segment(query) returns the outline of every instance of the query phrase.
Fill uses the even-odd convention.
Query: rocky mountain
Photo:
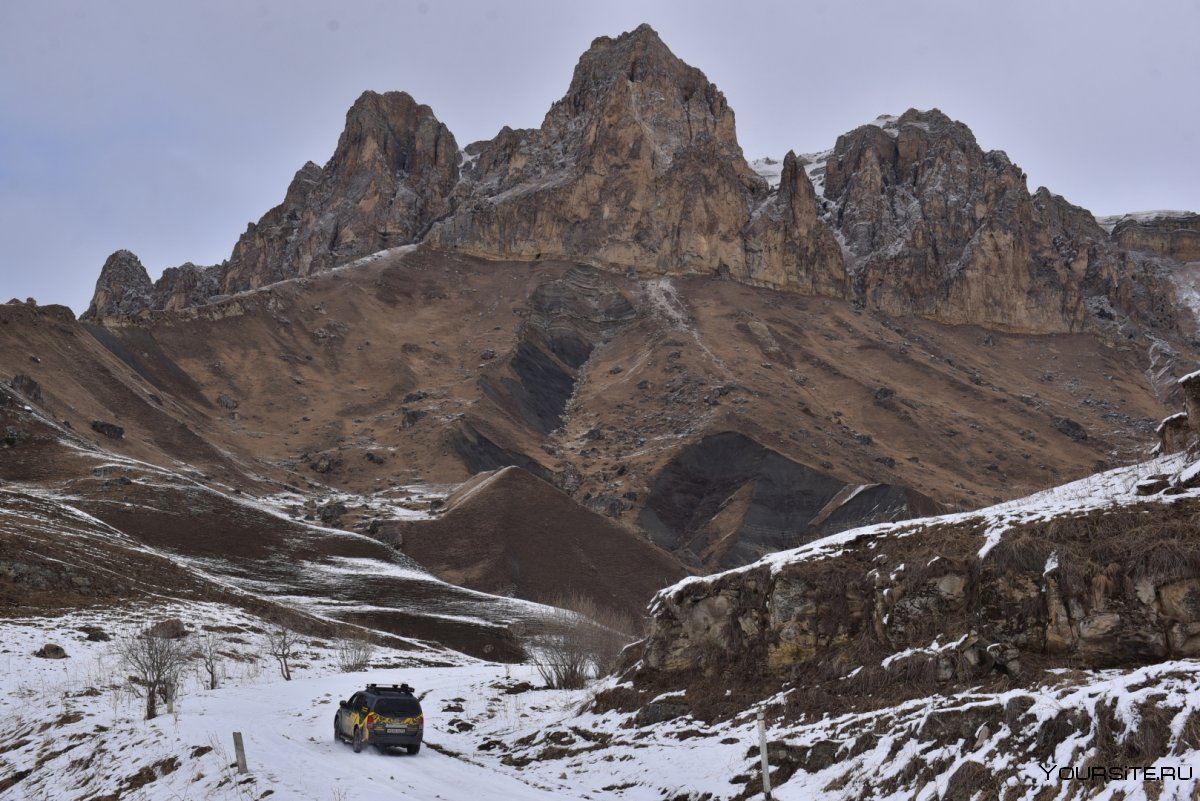
[[[1123,249],[1088,212],[1043,189],[1028,193],[1024,176],[1000,151],[983,152],[966,126],[935,111],[912,111],[855,129],[818,157],[785,156],[764,180],[743,158],[727,100],[701,72],[676,58],[652,29],[597,39],[580,60],[567,92],[535,130],[509,131],[462,149],[429,109],[402,93],[364,93],[354,105],[332,159],[300,169],[281,204],[250,227],[221,266],[172,268],[152,283],[136,257],[122,250],[106,262],[93,304],[80,322],[61,307],[0,306],[0,375],[74,445],[187,474],[225,496],[243,495],[299,519],[392,541],[444,579],[536,602],[556,593],[573,569],[615,577],[578,582],[596,601],[629,612],[659,581],[734,567],[854,528],[996,503],[1135,458],[1149,446],[1157,420],[1180,396],[1173,380],[1195,354],[1179,264],[1160,254]],[[45,453],[19,414],[6,435],[10,481],[75,480],[79,466],[60,449]],[[144,509],[113,527],[147,532],[157,513]],[[465,481],[493,488],[433,509]],[[441,548],[448,530],[470,541],[458,550]],[[565,556],[546,569],[540,558],[556,544]],[[413,507],[430,519],[400,524]]]
[[[328,269],[365,255],[421,239],[431,223],[450,211],[449,197],[459,177],[459,149],[452,134],[425,105],[419,105],[406,92],[363,93],[347,113],[345,127],[331,160],[322,168],[309,161],[295,176],[282,203],[247,228],[221,272],[221,292],[230,293]]]
[[[803,285],[803,277],[783,265],[784,239],[804,238],[817,226],[809,188],[793,203],[791,195],[781,196],[774,218],[778,228],[748,259],[746,233],[754,209],[766,200],[767,186],[747,165],[736,139],[734,115],[723,94],[699,71],[676,58],[652,29],[644,25],[622,37],[597,39],[579,61],[566,96],[553,105],[539,130],[503,130],[495,139],[468,147],[469,162],[455,214],[434,229],[432,243],[481,255],[523,259],[554,258],[581,259],[611,268],[630,268],[649,274],[725,274],[780,286]],[[840,254],[830,236],[810,246],[825,260],[840,261]]]
[[[940,320],[1031,332],[1096,329],[1102,321],[1134,320],[1164,331],[1177,327],[1173,288],[1161,264],[1113,248],[1091,214],[1042,188],[1032,195],[1026,189],[1024,173],[1000,151],[983,152],[967,127],[937,111],[909,111],[897,118],[884,118],[840,137],[824,169],[824,193],[828,203],[826,217],[846,243],[855,295],[870,307],[896,314],[917,314]]]
[[[1030,195],[1022,172],[1001,151],[983,152],[966,126],[933,109],[882,119],[841,136],[818,172],[820,195],[793,153],[782,160],[778,186],[770,186],[748,165],[737,142],[733,110],[703,73],[679,60],[648,25],[614,38],[601,37],[582,55],[565,96],[551,107],[539,129],[502,131],[494,138],[461,150],[430,109],[402,93],[365,93],[352,107],[334,155],[323,168],[309,162],[298,172],[283,202],[246,231],[223,266],[164,277],[148,296],[138,275],[102,274],[91,315],[172,307],[318,272],[388,248],[418,242],[492,259],[565,259],[642,275],[717,275],[747,284],[851,301],[888,314],[914,314],[945,322],[1032,333],[1092,331],[1119,338],[1149,330],[1166,337],[1194,324],[1178,313],[1170,260],[1190,256],[1186,245],[1134,248],[1132,234],[1107,235],[1087,212],[1042,188]],[[1186,242],[1186,226],[1172,237]]]

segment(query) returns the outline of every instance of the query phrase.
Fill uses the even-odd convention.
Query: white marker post
[[[765,801],[772,801],[770,781],[766,731],[765,715],[764,710],[760,708],[757,713],[757,717],[761,763],[762,783]]]
[[[248,772],[247,764],[242,734],[243,733],[235,731],[233,737],[238,773],[243,774]]]

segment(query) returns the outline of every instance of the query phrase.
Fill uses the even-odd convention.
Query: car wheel
[[[356,727],[354,730],[353,735],[352,745],[354,753],[360,753],[363,747],[362,730]]]
[[[417,744],[407,745],[406,748],[408,755],[416,755],[420,750],[422,744],[418,743]]]
[[[340,722],[339,718],[335,715],[334,724],[334,729],[333,733],[335,742],[339,742],[343,740],[340,730]]]

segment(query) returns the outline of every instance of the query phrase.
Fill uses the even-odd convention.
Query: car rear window
[[[380,698],[376,704],[375,709],[376,714],[391,717],[413,717],[421,714],[421,708],[419,702],[414,698]]]

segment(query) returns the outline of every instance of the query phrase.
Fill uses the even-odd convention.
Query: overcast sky
[[[593,38],[651,23],[677,55],[702,70],[724,93],[737,115],[739,139],[748,158],[826,149],[839,134],[882,114],[935,106],[970,126],[983,147],[1002,149],[1027,172],[1031,190],[1042,184],[1099,214],[1161,208],[1200,210],[1200,45],[1200,0],[1153,0],[1143,3],[1079,0],[751,2],[511,2],[412,0],[205,0],[201,3],[164,0],[0,0],[0,302],[13,295],[85,309],[104,258],[119,247],[137,252],[153,277],[185,260],[207,265],[225,259],[247,224],[281,201],[293,173],[308,159],[323,164],[332,153],[349,105],[364,89],[408,91],[450,127],[461,145],[493,136],[501,126],[533,127],[568,86],[574,64]]]

